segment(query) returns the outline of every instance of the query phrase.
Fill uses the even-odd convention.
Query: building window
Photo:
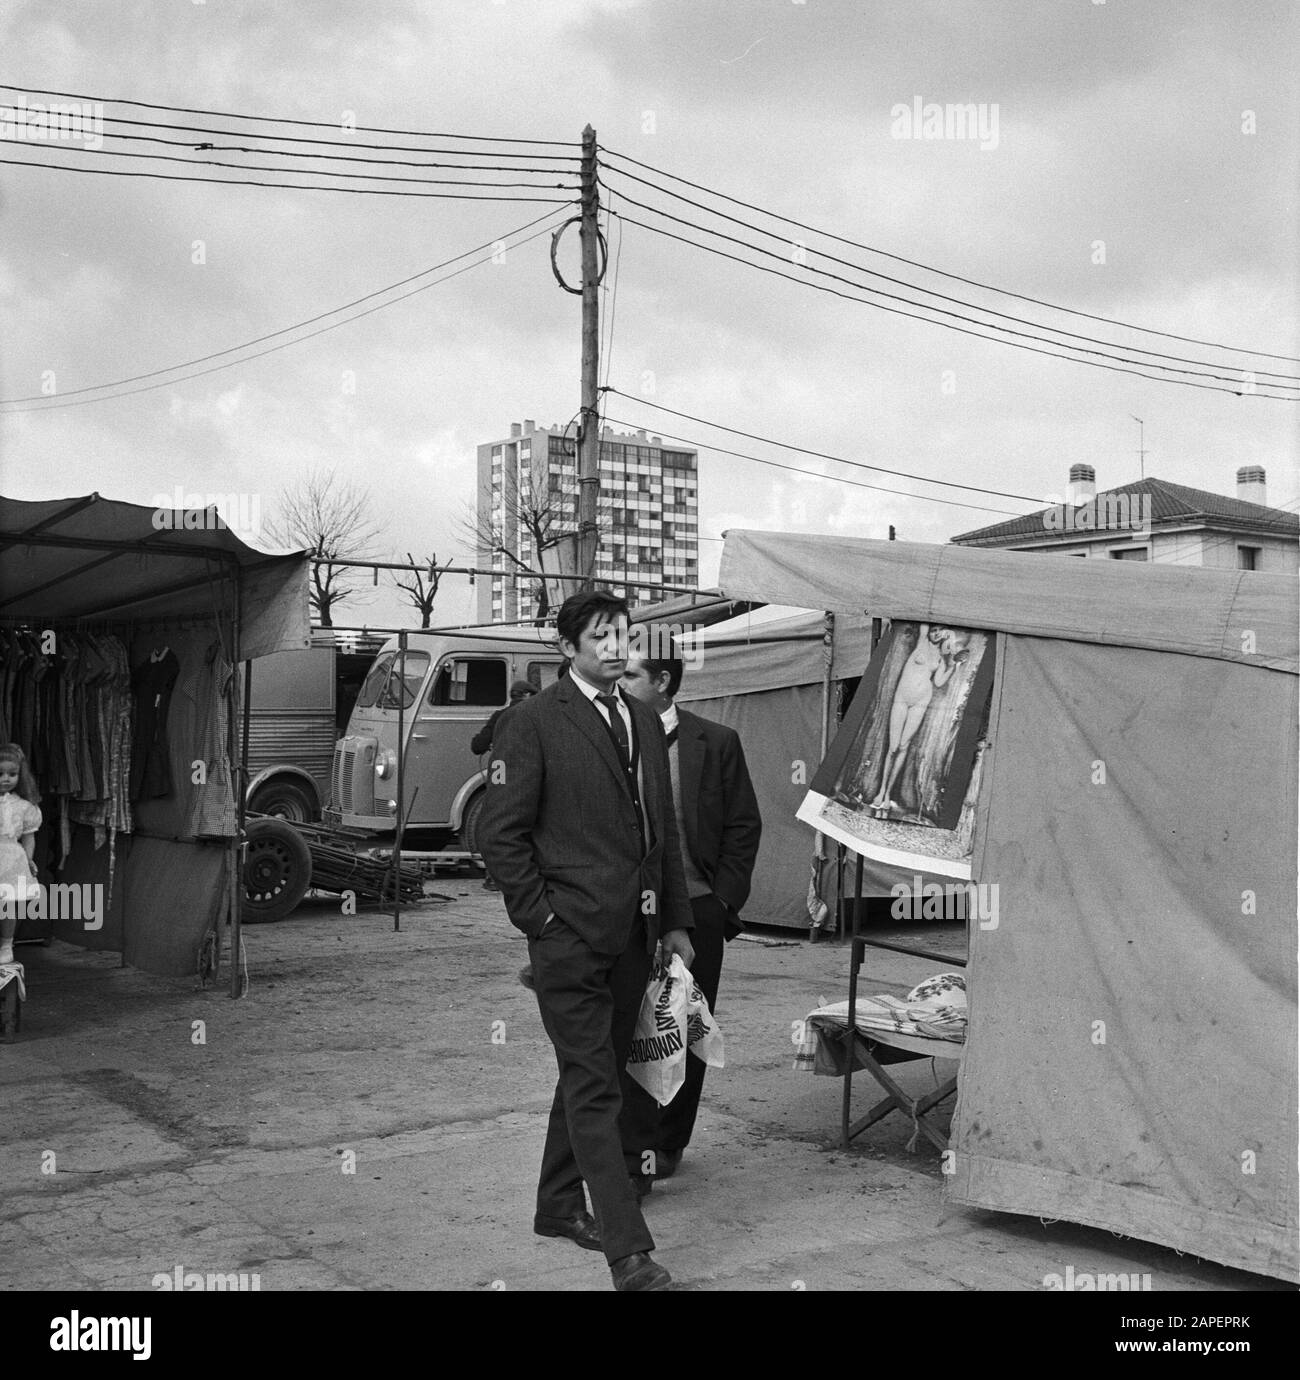
[[[1147,547],[1135,547],[1133,548],[1123,548],[1111,549],[1108,554],[1110,558],[1118,560],[1141,561],[1149,561],[1149,553]]]
[[[1237,547],[1238,557],[1238,569],[1257,572],[1261,567],[1260,558],[1263,548],[1240,545]]]

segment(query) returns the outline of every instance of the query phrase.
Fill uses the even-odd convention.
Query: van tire
[[[242,917],[245,923],[266,923],[280,920],[291,914],[309,889],[311,877],[311,854],[307,842],[293,827],[282,819],[265,818],[250,821],[246,829],[247,845],[243,870],[243,900]]]
[[[288,779],[281,778],[268,781],[256,788],[247,805],[248,812],[284,819],[293,823],[309,823],[319,818],[320,812],[314,793],[304,785]]]
[[[480,817],[486,802],[487,793],[485,788],[477,792],[469,801],[465,810],[460,831],[463,847],[467,851],[481,856],[481,840]]]

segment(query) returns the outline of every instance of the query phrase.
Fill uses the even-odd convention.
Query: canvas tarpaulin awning
[[[271,554],[258,551],[216,521],[216,509],[171,510],[89,496],[32,502],[0,497],[0,617],[45,629],[108,626],[125,641],[134,667],[152,651],[165,652],[180,663],[166,724],[171,787],[163,796],[133,802],[133,829],[108,846],[78,825],[58,881],[100,887],[109,900],[101,928],[90,930],[73,918],[58,920],[59,936],[89,947],[118,949],[136,966],[173,976],[194,972],[199,947],[224,907],[230,882],[236,825],[236,783],[228,746],[239,686],[231,663],[310,644],[306,553]]]
[[[1294,1280],[1297,1272],[1296,1084],[1297,582],[1284,577],[802,536],[728,532],[720,583],[728,596],[855,610],[999,631],[989,756],[976,819],[974,881],[1000,888],[997,928],[971,928],[970,1023],[945,1190],[957,1203],[1082,1222],[1141,1237],[1241,1268]]]
[[[240,603],[240,653],[245,659],[309,645],[310,622],[306,580],[308,557],[305,553],[270,555],[254,550],[227,528],[184,529],[184,514],[91,496],[31,502],[0,497],[0,615],[55,622],[75,619],[142,622],[228,612],[226,597],[217,591],[223,577],[237,571]],[[160,511],[167,515],[163,526],[154,520]]]
[[[1029,635],[1184,653],[1295,672],[1300,668],[1300,634],[1295,577],[1150,564],[1135,572],[1119,561],[1086,560],[1034,553],[985,551],[961,547],[763,532],[728,531],[719,580],[725,594],[808,608],[860,612],[869,607],[871,615],[935,621]]]

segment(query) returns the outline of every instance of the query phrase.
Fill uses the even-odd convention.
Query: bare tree
[[[577,532],[576,499],[548,482],[546,488],[540,492],[531,485],[528,491],[520,492],[512,486],[504,494],[501,514],[495,521],[489,513],[471,507],[461,526],[462,536],[480,552],[502,555],[516,570],[523,571],[555,570],[547,556]],[[520,593],[534,603],[532,621],[539,626],[544,625],[551,613],[552,599],[545,580],[537,580]],[[532,551],[532,561],[522,560],[517,551],[526,539]],[[607,516],[606,505],[602,501],[600,518]]]
[[[437,564],[436,553],[430,553],[426,568],[418,567],[412,554],[408,552],[407,559],[414,569],[406,579],[393,575],[393,583],[405,592],[421,618],[420,627],[424,629],[431,627],[432,611],[442,576],[449,565],[449,560],[440,568]]]
[[[335,469],[312,471],[280,494],[279,509],[267,525],[273,541],[284,546],[310,549],[317,560],[313,563],[309,596],[314,616],[322,627],[331,627],[335,607],[357,592],[359,585],[347,585],[348,572],[336,565],[336,561],[373,559],[372,546],[383,531],[383,524],[374,517],[369,494],[350,480],[339,480]]]

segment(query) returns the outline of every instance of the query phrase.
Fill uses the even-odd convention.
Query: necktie
[[[621,761],[625,772],[629,770],[631,765],[631,750],[626,728],[617,700],[612,694],[599,694],[595,697],[605,710],[620,753]]]
[[[608,716],[610,730],[614,738],[631,797],[636,810],[637,821],[643,852],[646,845],[646,824],[640,795],[636,766],[633,761],[630,742],[617,698],[609,694],[599,694],[594,698],[605,710]]]
[[[667,735],[666,740],[667,745],[670,749],[676,742],[678,737],[678,727],[675,726]]]

